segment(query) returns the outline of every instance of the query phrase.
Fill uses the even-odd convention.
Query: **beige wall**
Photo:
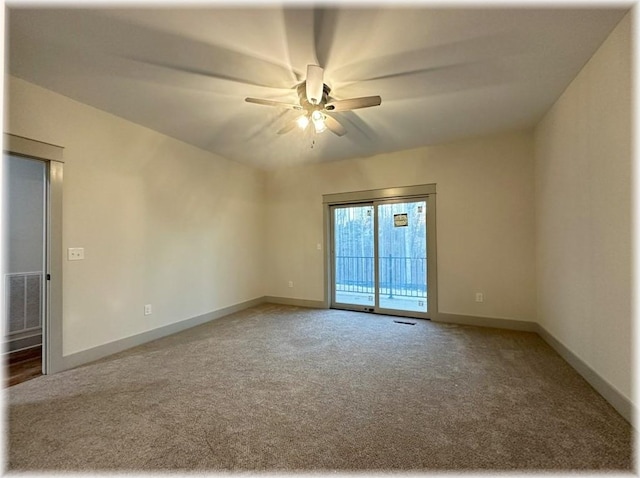
[[[626,397],[631,398],[631,234],[630,225],[631,183],[631,118],[630,69],[631,53],[630,34],[631,20],[629,14],[616,28],[537,127],[535,134],[536,159],[535,164],[537,249],[538,319],[540,324]]]
[[[476,139],[365,158],[290,168],[269,172],[267,176],[267,277],[267,295],[319,301],[324,299],[323,266],[324,251],[318,251],[315,244],[323,242],[323,194],[433,183],[437,183],[437,229],[438,301],[440,312],[468,315],[535,321],[534,217],[532,134],[521,132]],[[485,303],[476,303],[473,297],[477,290],[485,293]],[[294,281],[294,289],[288,288],[287,282]]]
[[[263,296],[264,173],[213,155],[168,137],[15,78],[8,80],[9,111],[5,128],[8,133],[65,146],[63,247],[85,247],[86,260],[74,262],[64,261],[64,319],[63,351],[66,355]],[[143,316],[143,306],[149,303],[153,305],[153,315]]]

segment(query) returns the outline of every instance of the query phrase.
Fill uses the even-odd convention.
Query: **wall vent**
[[[13,273],[5,275],[5,302],[6,306],[5,315],[6,319],[5,328],[5,336],[8,337],[12,335],[27,331],[41,328],[42,324],[42,305],[41,301],[42,279],[42,272],[29,272],[25,273]]]

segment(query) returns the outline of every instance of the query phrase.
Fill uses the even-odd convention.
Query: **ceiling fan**
[[[338,136],[342,136],[347,132],[339,121],[328,112],[338,112],[381,105],[381,96],[362,97],[339,100],[329,97],[330,89],[323,81],[323,68],[317,65],[307,65],[307,79],[296,86],[299,99],[299,104],[286,103],[277,101],[249,97],[245,98],[246,102],[262,105],[286,108],[302,112],[298,118],[290,122],[277,132],[281,135],[292,130],[296,125],[304,130],[311,122],[317,134],[328,129]]]

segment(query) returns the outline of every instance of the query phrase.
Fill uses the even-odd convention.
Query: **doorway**
[[[329,238],[329,283],[330,307],[420,318],[430,318],[436,306],[435,261],[435,185],[430,185],[355,193],[324,196],[328,206]]]
[[[46,263],[46,162],[10,154],[5,154],[4,161],[5,184],[3,201],[7,210],[5,243],[7,247],[4,278],[5,306],[4,347],[9,365],[8,382],[10,386],[42,374],[44,306],[45,301],[44,286]]]
[[[38,375],[53,373],[64,369],[62,350],[62,182],[63,178],[62,147],[6,133],[3,137],[3,180],[2,243],[3,312],[4,318],[3,329],[4,361],[8,368],[6,377],[8,386]]]

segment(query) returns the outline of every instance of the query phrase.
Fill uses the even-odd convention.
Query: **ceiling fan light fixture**
[[[311,114],[311,118],[313,122],[316,133],[321,133],[325,131],[327,129],[324,116],[320,111],[316,110]]]
[[[323,123],[325,122],[322,122],[318,123],[314,123],[314,125],[316,133],[321,133],[325,131],[327,129],[325,124]]]
[[[301,130],[305,130],[309,123],[309,119],[306,115],[302,115],[296,120],[297,124]]]

